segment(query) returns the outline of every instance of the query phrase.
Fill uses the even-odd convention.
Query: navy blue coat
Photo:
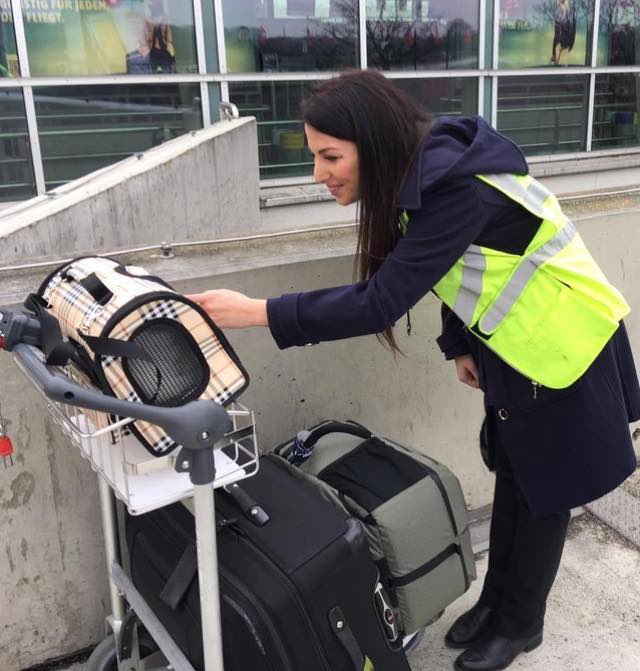
[[[473,175],[480,173],[528,173],[526,161],[517,146],[488,126],[481,118],[443,118],[435,125],[410,171],[397,204],[411,215],[408,228],[371,279],[340,287],[286,295],[267,300],[268,324],[279,348],[381,332],[397,321],[440,280],[471,243],[514,253],[522,253],[539,227],[540,220]],[[534,399],[531,382],[508,366],[464,329],[458,317],[443,305],[443,332],[437,342],[448,359],[470,352],[477,361],[488,412],[502,411],[496,428],[533,516],[537,516],[579,506],[612,490],[635,470],[636,462],[627,423],[640,418],[640,389],[625,328],[621,327],[588,371],[572,386],[563,390],[540,389]]]

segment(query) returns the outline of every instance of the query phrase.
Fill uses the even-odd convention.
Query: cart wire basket
[[[105,480],[132,515],[142,514],[193,495],[193,488],[188,472],[177,473],[175,469],[180,450],[161,456],[153,456],[142,446],[129,429],[129,425],[136,420],[131,417],[122,418],[99,411],[58,402],[48,398],[28,367],[20,358],[16,356],[16,362],[29,381],[37,388],[45,399],[48,411],[53,421],[78,449],[94,470]],[[236,401],[225,409],[232,422],[232,429],[224,434],[224,443],[216,445],[214,488],[225,486],[257,473],[259,452],[256,435],[254,413]],[[56,374],[65,376],[85,389],[100,393],[76,367],[70,365],[55,368]],[[41,354],[34,349],[36,356]]]

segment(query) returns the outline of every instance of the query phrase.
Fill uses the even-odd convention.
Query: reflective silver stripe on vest
[[[501,186],[507,191],[507,195],[511,195],[520,198],[527,207],[537,214],[543,216],[544,204],[548,197],[552,195],[550,191],[534,178],[528,186],[524,186],[520,180],[515,176],[510,174],[495,174],[493,175],[484,175],[487,179],[496,184]]]
[[[466,325],[471,326],[476,308],[482,292],[482,278],[487,265],[485,256],[482,251],[481,247],[474,245],[470,245],[462,257],[463,267],[461,285],[459,289],[454,308],[454,312],[459,316]]]
[[[524,257],[516,271],[505,287],[499,295],[490,309],[483,317],[479,325],[481,330],[486,333],[491,333],[496,329],[513,306],[536,270],[545,262],[562,251],[574,238],[577,234],[575,227],[568,221],[563,228],[552,238],[534,252],[528,256]]]

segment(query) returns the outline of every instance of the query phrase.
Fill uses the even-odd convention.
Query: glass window
[[[220,85],[216,83],[209,83],[208,86],[210,116],[211,124],[220,121],[220,113],[219,106],[222,98],[221,97]]]
[[[198,72],[194,32],[192,3],[181,0],[58,0],[46,2],[30,2],[22,8],[31,74],[35,76],[48,75],[99,75],[118,74],[189,73]]]
[[[229,84],[229,98],[238,108],[241,115],[251,115],[257,117],[260,173],[262,179],[307,175],[313,174],[313,158],[306,146],[303,124],[300,113],[300,103],[311,82],[252,82]]]
[[[40,87],[33,89],[46,184],[49,189],[190,131],[202,127],[202,115],[200,101],[200,88],[198,84],[175,85],[97,86]]]
[[[632,73],[611,73],[596,76],[594,116],[593,121],[592,146],[593,150],[640,144],[640,128],[638,121],[640,114],[640,75]]]
[[[11,7],[10,0],[0,0],[0,77],[15,77],[19,76],[19,69]]]
[[[256,72],[338,70],[358,66],[358,0],[223,0],[223,10],[227,65],[228,72]]]
[[[35,187],[23,96],[21,89],[5,89],[0,91],[0,200],[5,201],[17,200],[29,197],[35,194]]]
[[[498,91],[498,112],[497,129],[520,146],[527,155],[556,153],[581,151],[585,149],[588,96],[588,78],[584,76],[559,75],[553,76],[505,77],[499,78]]]
[[[219,72],[219,68],[217,46],[217,41],[216,24],[214,8],[214,0],[201,0],[203,19],[203,29],[205,45],[205,53],[207,72],[211,73],[215,73]]]
[[[229,84],[230,101],[237,105],[241,115],[251,115],[257,117],[260,173],[263,179],[310,175],[313,171],[313,158],[307,147],[300,112],[300,104],[312,82],[244,82]],[[434,79],[394,79],[393,83],[411,96],[430,112],[436,115],[477,114],[477,78],[438,78]]]
[[[403,90],[430,113],[437,116],[444,115],[477,115],[477,97],[478,81],[476,77],[464,78],[446,77],[448,78],[420,79],[394,79],[393,83]]]
[[[640,63],[640,3],[636,0],[601,0],[599,24],[598,51],[597,65],[635,65]]]
[[[590,63],[590,38],[593,22],[593,0],[500,0],[499,68],[521,68],[541,66],[584,65]]]
[[[479,2],[475,0],[367,0],[367,44],[368,66],[382,69],[416,70],[434,68],[474,68],[478,66],[478,44]]]

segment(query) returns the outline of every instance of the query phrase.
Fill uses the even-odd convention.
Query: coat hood
[[[528,168],[525,158],[517,145],[488,125],[482,117],[440,117],[435,122],[405,181],[398,200],[398,207],[408,209],[419,209],[423,193],[443,180],[482,174],[508,173],[527,174]]]

